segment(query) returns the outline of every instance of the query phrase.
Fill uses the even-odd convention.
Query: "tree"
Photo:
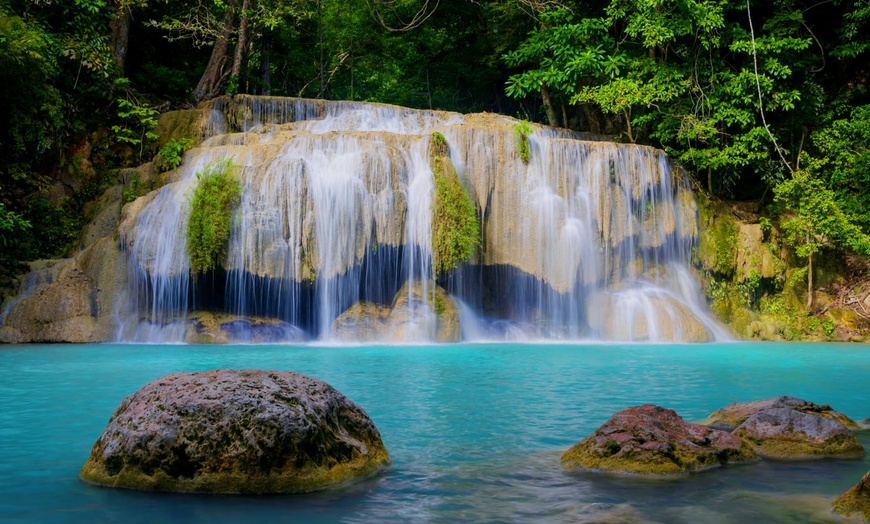
[[[817,168],[816,164],[795,172],[794,176],[778,185],[774,190],[776,202],[786,206],[788,212],[782,225],[788,242],[795,247],[795,251],[798,256],[807,260],[807,284],[808,290],[807,309],[811,311],[813,303],[813,256],[828,244],[840,247],[845,247],[865,256],[870,256],[870,237],[857,226],[854,220],[841,209],[834,192],[826,188],[822,181],[812,176],[811,170]]]

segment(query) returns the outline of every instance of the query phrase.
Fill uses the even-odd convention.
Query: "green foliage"
[[[134,177],[130,182],[130,186],[129,189],[124,189],[122,192],[123,202],[127,203],[131,202],[140,196],[141,196],[141,182],[138,177]]]
[[[152,130],[157,124],[158,111],[139,102],[137,98],[128,90],[129,80],[125,78],[120,78],[115,81],[115,87],[125,90],[126,96],[115,100],[118,108],[117,116],[123,123],[111,126],[115,140],[133,146],[139,145],[139,160],[141,160],[146,144],[159,138]]]
[[[233,212],[240,203],[242,189],[236,167],[231,160],[224,160],[208,166],[197,176],[198,182],[190,201],[190,213],[187,225],[187,244],[186,249],[190,262],[191,272],[196,273],[204,273],[215,269],[223,264],[227,253],[227,245],[232,224]]]
[[[793,178],[783,182],[774,189],[775,201],[786,206],[794,214],[781,223],[786,234],[785,240],[796,248],[796,254],[802,258],[806,258],[818,252],[827,243],[837,246],[846,247],[866,256],[870,256],[870,239],[839,206],[834,192],[826,188],[820,180],[812,176],[809,170],[795,171]]]
[[[185,137],[180,140],[172,139],[168,142],[158,151],[158,155],[162,156],[165,159],[166,165],[170,170],[176,169],[181,163],[183,154],[193,146],[193,139]]]
[[[436,274],[449,271],[469,259],[480,242],[480,232],[474,204],[465,190],[448,159],[441,157],[435,157],[432,162],[435,181],[435,197],[433,202],[432,233],[432,258],[433,270]]]
[[[30,222],[21,215],[7,209],[4,204],[0,203],[0,283],[20,272],[21,268],[19,261],[23,259],[21,252],[24,247],[23,238],[32,227]]]
[[[530,154],[529,137],[533,132],[532,126],[526,121],[521,121],[514,126],[514,132],[517,143],[517,150],[519,155],[523,162],[528,163],[530,159]]]
[[[435,145],[440,146],[444,146],[447,144],[446,139],[442,133],[436,131],[432,133],[432,139]]]

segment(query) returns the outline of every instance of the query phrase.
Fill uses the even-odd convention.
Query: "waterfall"
[[[707,311],[697,283],[690,271],[690,255],[697,238],[697,209],[686,178],[662,152],[648,147],[619,144],[535,125],[529,140],[530,158],[526,163],[517,155],[516,120],[494,114],[466,115],[365,103],[242,96],[218,99],[208,117],[208,139],[185,155],[181,168],[169,174],[168,184],[126,206],[119,234],[129,257],[131,296],[138,309],[120,325],[119,338],[126,340],[183,340],[190,312],[215,309],[230,318],[268,318],[314,337],[328,338],[337,318],[351,306],[389,308],[399,301],[398,291],[420,319],[439,285],[447,288],[459,306],[465,338],[528,338],[642,340],[706,340],[726,337]],[[230,158],[238,167],[244,191],[228,244],[228,256],[223,270],[193,278],[186,255],[185,232],[190,198],[200,172],[211,163]],[[435,183],[430,165],[430,136],[436,131],[445,137],[451,161],[478,210],[482,236],[477,255],[446,276],[432,274],[432,211]],[[435,340],[436,323],[424,321],[418,329],[403,330],[417,339]]]

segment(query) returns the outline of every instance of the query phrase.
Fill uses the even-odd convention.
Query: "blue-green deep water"
[[[698,420],[730,402],[754,400],[787,394],[830,405],[858,421],[870,417],[870,345],[736,343],[695,345],[582,344],[578,345],[490,344],[469,345],[369,346],[26,345],[0,347],[0,521],[5,522],[382,522],[652,522],[656,523],[805,522],[839,522],[829,510],[830,502],[870,471],[870,459],[759,463],[724,467],[668,481],[617,477],[561,469],[559,455],[624,407],[650,402],[674,409],[686,420]],[[313,494],[269,497],[182,495],[99,488],[81,483],[77,474],[120,400],[148,382],[171,372],[253,368],[295,371],[329,382],[365,409],[377,425],[394,462],[370,480]],[[870,432],[858,432],[862,443],[870,449]]]

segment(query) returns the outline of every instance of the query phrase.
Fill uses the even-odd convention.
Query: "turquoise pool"
[[[617,410],[648,402],[673,408],[687,420],[698,420],[725,404],[787,394],[830,405],[855,419],[870,418],[870,345],[736,343],[696,345],[583,344],[579,345],[502,344],[338,347],[320,346],[75,345],[0,347],[0,521],[7,522],[544,522],[652,522],[656,523],[739,522],[841,522],[828,511],[829,502],[870,470],[870,459],[808,462],[773,462],[727,467],[667,482],[566,472],[558,465],[561,452],[594,430]],[[174,372],[217,368],[259,368],[297,371],[328,382],[362,406],[376,423],[393,458],[392,466],[375,477],[351,486],[308,495],[259,497],[180,495],[105,489],[82,484],[76,477],[93,444],[121,399],[153,379]],[[862,431],[858,436],[870,450],[870,432]]]

